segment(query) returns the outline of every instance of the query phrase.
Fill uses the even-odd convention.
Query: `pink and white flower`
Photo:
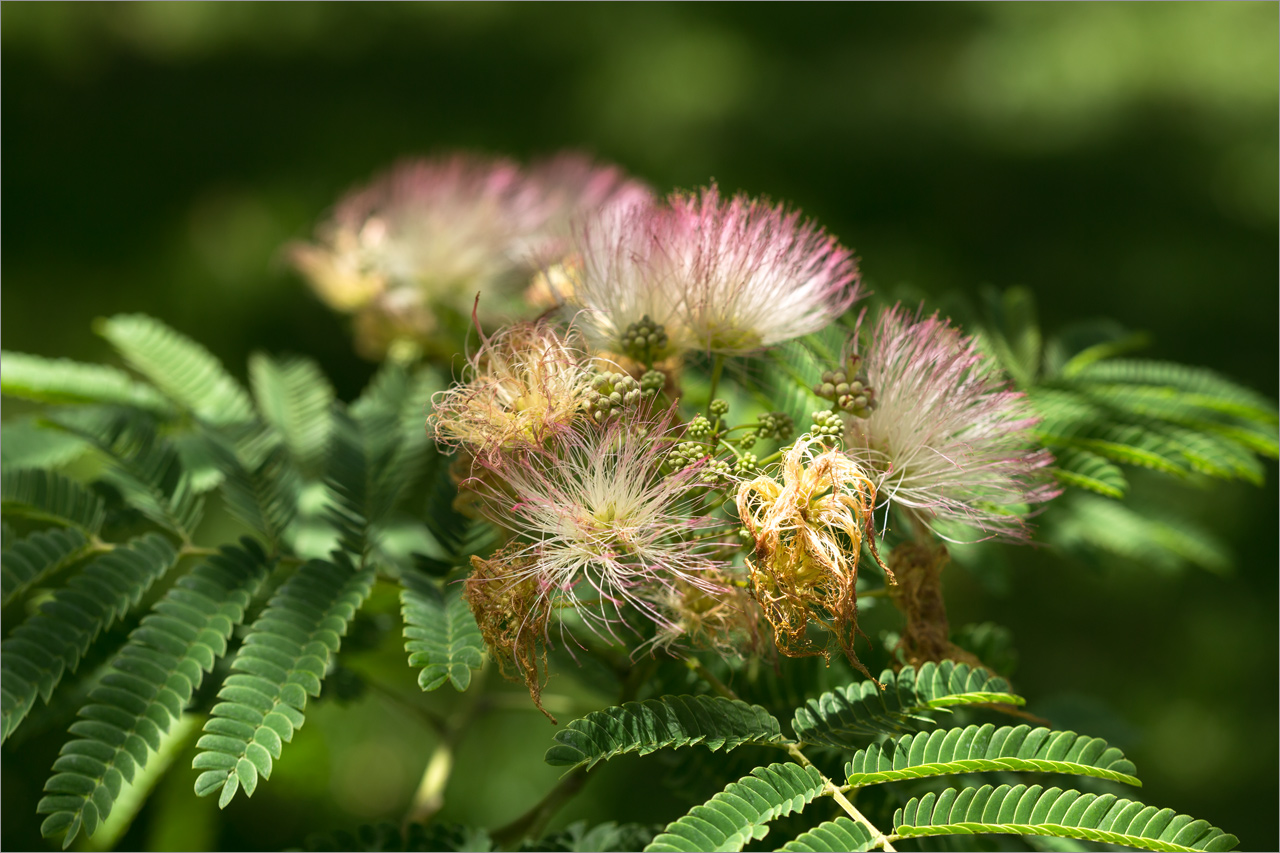
[[[683,325],[699,349],[722,354],[743,354],[820,330],[841,315],[862,295],[855,259],[851,253],[811,220],[802,220],[799,212],[740,194],[725,200],[714,185],[695,193],[676,193],[669,198],[670,214],[659,236],[661,250],[680,293]]]
[[[524,291],[535,271],[567,250],[570,220],[611,204],[648,197],[648,190],[613,167],[599,166],[578,154],[563,154],[523,170],[512,161],[459,154],[440,159],[406,161],[339,201],[329,220],[318,229],[316,243],[293,246],[290,257],[325,302],[340,312],[357,313],[361,352],[377,359],[397,340],[425,341],[435,329],[440,309],[465,319],[480,293],[479,319],[487,327],[522,315]]]
[[[995,536],[1016,539],[1028,537],[1025,509],[1059,494],[1043,470],[1053,461],[1049,452],[1038,448],[1029,431],[1037,422],[1021,392],[1014,391],[994,361],[980,352],[974,341],[936,315],[921,319],[898,306],[882,311],[858,366],[874,390],[877,405],[867,418],[850,418],[846,426],[845,453],[873,473],[881,504],[894,503],[926,522],[965,525]]]
[[[481,491],[481,511],[490,521],[515,533],[519,544],[511,552],[511,565],[520,567],[508,577],[493,578],[492,583],[526,584],[532,578],[540,595],[556,609],[575,609],[591,630],[614,637],[615,610],[630,605],[662,627],[671,627],[669,618],[654,602],[654,590],[680,583],[696,587],[707,583],[703,578],[725,567],[713,554],[722,545],[697,536],[718,522],[699,512],[702,491],[695,468],[665,476],[659,468],[670,446],[671,421],[669,414],[639,429],[636,421],[610,420],[605,427],[588,426],[524,454],[487,464],[489,476],[467,482]]]
[[[725,200],[714,185],[695,193],[674,193],[666,202],[615,208],[580,225],[574,235],[581,263],[570,301],[585,312],[584,322],[594,346],[620,352],[627,328],[646,318],[664,327],[668,341],[656,358],[694,349],[727,355],[744,354],[821,329],[849,308],[862,295],[854,256],[812,221],[802,221],[799,212],[741,195]]]

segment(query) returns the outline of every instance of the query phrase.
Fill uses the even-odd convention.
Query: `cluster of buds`
[[[601,423],[611,417],[616,417],[625,409],[634,409],[645,397],[652,396],[652,392],[646,392],[641,383],[628,375],[611,372],[603,372],[592,378],[590,390],[584,394],[583,407],[594,422]]]
[[[860,361],[859,356],[852,356],[849,360],[848,369],[843,371],[827,371],[822,374],[820,383],[814,386],[813,391],[818,397],[829,400],[839,409],[859,418],[868,418],[877,406],[875,390],[870,387],[866,376],[856,372]]]
[[[685,436],[690,439],[699,441],[703,441],[709,439],[714,434],[715,430],[711,422],[704,416],[700,414],[693,417],[685,427]]]
[[[752,474],[758,472],[760,468],[758,457],[753,453],[748,452],[741,454],[735,462],[734,469],[737,474]]]
[[[816,439],[827,445],[838,444],[844,429],[844,422],[838,413],[830,410],[812,412],[812,422],[809,432]]]
[[[671,471],[676,472],[681,471],[706,459],[710,454],[706,445],[697,441],[682,441],[668,454],[666,461]]]
[[[761,439],[787,442],[794,434],[794,422],[790,416],[782,412],[772,412],[758,416],[755,435]]]
[[[623,353],[641,363],[650,365],[668,348],[669,338],[663,325],[653,321],[647,313],[639,321],[628,325],[622,333],[621,344]]]

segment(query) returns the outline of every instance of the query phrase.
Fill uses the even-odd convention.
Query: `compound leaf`
[[[151,610],[132,633],[78,715],[83,719],[70,727],[74,738],[63,745],[37,811],[49,814],[42,828],[46,836],[64,833],[63,849],[71,845],[81,829],[91,835],[100,821],[105,821],[124,783],[131,782],[159,749],[160,736],[171,729],[218,658],[224,656],[232,630],[241,622],[252,595],[266,575],[266,558],[258,544],[246,538],[240,547],[227,546],[181,578]]]
[[[1134,785],[1141,784],[1134,774],[1134,767],[1117,748],[1111,747],[1102,739],[1078,735],[1074,732],[1021,726],[1000,728],[987,724],[909,735],[859,750],[846,767],[849,786],[859,787],[891,781],[963,773],[999,771],[1046,772],[1091,776]]]
[[[807,702],[796,711],[792,724],[798,738],[803,741],[841,748],[855,747],[858,739],[931,728],[938,724],[925,712],[944,710],[949,706],[996,703],[1021,705],[1026,701],[1011,693],[1007,681],[983,669],[952,661],[928,662],[919,668],[905,667],[897,674],[887,669],[880,677],[883,691],[870,680],[835,689]]]
[[[0,645],[0,705],[0,738],[7,739],[31,708],[38,695],[47,703],[66,671],[74,672],[86,651],[99,634],[136,605],[146,590],[176,562],[178,556],[172,546],[158,534],[147,534],[90,562],[47,601]]]
[[[744,744],[780,744],[788,742],[781,732],[779,722],[762,707],[718,696],[670,695],[606,708],[571,722],[554,737],[558,744],[548,750],[545,759],[551,765],[589,767],[615,756],[628,753],[647,754],[661,748],[674,748],[702,744],[713,751],[733,749]]]
[[[409,666],[422,668],[417,682],[424,691],[432,691],[450,682],[458,692],[467,690],[471,680],[471,670],[480,667],[484,660],[485,645],[478,625],[462,594],[462,585],[454,582],[443,589],[434,581],[413,570],[404,570],[401,576],[401,602],[404,625],[405,650],[409,653]]]
[[[210,424],[223,425],[249,422],[254,417],[248,395],[209,351],[191,339],[149,316],[135,314],[115,316],[98,322],[95,330],[112,343],[129,364],[180,406]]]
[[[225,679],[212,712],[197,746],[202,750],[193,761],[193,768],[203,770],[194,787],[200,797],[220,792],[219,807],[224,809],[241,787],[251,796],[261,774],[265,778],[271,769],[258,749],[278,761],[282,742],[291,741],[294,730],[304,725],[307,696],[318,696],[332,655],[336,654],[350,622],[370,591],[375,575],[373,569],[357,570],[344,559],[340,562],[313,560],[303,565],[273,596],[261,616],[253,623],[230,667],[235,671]],[[266,772],[253,762],[256,755]]]
[[[1230,850],[1239,840],[1199,819],[1107,794],[1100,795],[1068,789],[1002,785],[997,788],[987,785],[977,788],[950,788],[937,795],[931,793],[911,800],[894,814],[894,839],[944,835],[968,835],[986,833],[1072,838],[1158,851]]]
[[[818,769],[790,763],[776,763],[755,769],[752,773],[730,784],[704,804],[696,806],[686,815],[673,822],[646,847],[644,851],[740,851],[749,840],[766,837],[768,821],[801,810],[827,787]]]

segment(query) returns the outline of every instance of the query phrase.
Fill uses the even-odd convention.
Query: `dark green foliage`
[[[873,839],[866,828],[843,816],[833,821],[824,822],[777,849],[786,853],[840,853],[873,849]]]
[[[414,569],[401,572],[402,589],[400,594],[404,627],[405,649],[409,654],[409,666],[423,667],[418,677],[419,686],[425,691],[432,691],[450,682],[456,691],[465,691],[470,684],[472,670],[480,667],[484,660],[485,646],[479,627],[462,594],[464,588],[459,580],[442,586]]]
[[[365,851],[369,853],[380,853],[384,851],[472,851],[486,853],[494,849],[493,843],[485,831],[455,824],[410,824],[404,829],[388,821],[374,825],[364,825],[352,832],[340,831],[324,835],[317,834],[308,838],[305,849],[309,851]]]
[[[89,701],[70,730],[76,737],[64,744],[45,788],[47,795],[39,803],[38,812],[49,814],[41,828],[45,836],[64,834],[63,848],[70,846],[82,828],[88,836],[106,819],[122,789],[160,748],[160,738],[182,714],[205,675],[225,653],[233,628],[242,621],[250,598],[266,574],[266,558],[258,545],[247,538],[240,547],[227,546],[179,579],[134,630],[100,682],[89,694]]]
[[[331,658],[337,652],[350,621],[368,593],[375,577],[372,569],[357,570],[345,558],[338,562],[314,560],[305,564],[275,593],[265,611],[252,625],[230,667],[236,671],[224,680],[217,703],[197,745],[201,749],[192,766],[203,771],[196,783],[196,794],[204,796],[220,791],[219,807],[225,807],[241,787],[251,796],[260,777],[270,778],[273,759],[280,759],[282,746],[305,721],[306,696],[318,696]]]
[[[108,366],[79,363],[68,359],[50,359],[23,353],[4,351],[0,356],[4,365],[0,380],[0,390],[7,396],[53,404],[108,404],[134,407],[159,415],[172,414],[172,408],[162,395],[149,385],[137,381],[124,372]]]
[[[988,724],[909,735],[859,750],[846,767],[847,784],[854,787],[919,777],[990,771],[1048,772],[1099,777],[1132,785],[1142,784],[1135,777],[1133,764],[1124,758],[1122,753],[1099,738],[1080,736],[1073,732],[1021,726],[998,728]]]
[[[159,435],[149,418],[123,412],[111,416],[92,426],[68,424],[68,429],[96,446],[112,463],[103,478],[119,490],[129,504],[159,526],[174,533],[184,541],[190,541],[203,512],[203,502],[194,487],[173,444]]]
[[[816,768],[787,763],[777,763],[753,770],[751,774],[729,785],[705,804],[694,807],[688,814],[672,823],[646,847],[645,851],[737,851],[753,839],[763,839],[767,834],[769,821],[802,809],[825,789],[826,783]]]
[[[674,748],[702,744],[713,751],[730,750],[744,744],[781,744],[787,742],[776,719],[761,707],[716,696],[665,696],[660,698],[628,703],[594,712],[570,723],[554,737],[558,743],[547,751],[545,759],[551,765],[592,767],[601,761],[626,753],[647,754],[661,748]]]
[[[294,463],[305,477],[315,477],[322,471],[332,429],[330,415],[335,399],[333,388],[315,363],[307,359],[296,358],[277,360],[263,354],[256,354],[250,358],[249,366],[251,386],[258,411],[265,422],[277,432]]]
[[[1075,838],[1152,850],[1178,851],[1201,850],[1230,850],[1238,840],[1201,820],[1106,794],[1083,793],[1068,789],[1002,785],[996,788],[986,784],[980,788],[950,788],[937,795],[932,793],[913,799],[894,813],[894,834],[903,837],[1005,833]]]
[[[943,710],[952,706],[997,703],[1022,705],[1025,700],[1012,694],[1006,681],[985,670],[949,661],[926,663],[918,669],[908,666],[896,674],[887,669],[879,678],[886,688],[882,691],[870,680],[831,691],[797,709],[792,724],[798,738],[806,742],[850,749],[860,741],[880,735],[931,728],[938,724],[926,712]]]
[[[3,512],[76,528],[88,536],[94,536],[102,526],[106,511],[102,500],[78,482],[56,472],[40,469],[6,469],[2,475]]]
[[[244,423],[252,419],[252,411],[248,395],[205,348],[153,318],[137,314],[116,316],[99,322],[95,329],[112,344],[132,367],[148,379],[177,405],[205,422],[216,425]]]
[[[157,534],[147,534],[90,562],[34,614],[5,639],[0,649],[0,708],[3,738],[7,739],[31,708],[38,694],[46,703],[66,672],[74,672],[85,653],[98,635],[135,605],[150,586],[174,564],[178,556],[170,544]]]
[[[561,831],[535,841],[525,842],[519,849],[529,851],[564,851],[568,853],[624,853],[641,849],[653,839],[659,828],[635,824],[617,824],[611,820],[591,827],[586,821],[577,821]]]
[[[297,514],[301,484],[297,470],[291,462],[287,451],[282,445],[267,449],[263,436],[259,435],[241,441],[235,450],[218,442],[212,445],[220,468],[225,474],[221,491],[227,511],[264,538],[275,551],[282,550],[289,530]]]
[[[80,530],[73,528],[52,528],[35,532],[21,540],[5,546],[0,557],[0,587],[3,604],[8,604],[16,595],[45,577],[74,562],[89,552],[89,542]]]

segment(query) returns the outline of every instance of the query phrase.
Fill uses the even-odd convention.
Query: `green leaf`
[[[846,770],[849,785],[855,788],[892,781],[964,773],[998,771],[1047,772],[1091,776],[1134,785],[1142,784],[1133,774],[1134,768],[1121,752],[1101,739],[1078,735],[1073,732],[1021,726],[998,728],[988,724],[904,736],[896,740],[870,746],[855,753]]]
[[[659,698],[609,707],[573,721],[554,736],[558,744],[548,750],[544,760],[551,765],[589,768],[602,761],[626,753],[647,754],[661,748],[676,748],[701,744],[713,751],[730,750],[745,744],[782,744],[790,742],[782,735],[778,721],[763,708],[723,697],[670,695]]]
[[[0,379],[0,393],[18,398],[53,404],[112,404],[138,408],[163,416],[172,414],[172,408],[156,389],[135,380],[123,371],[107,366],[81,363],[66,359],[52,359],[4,350],[0,355],[4,366]]]
[[[1193,404],[1265,423],[1276,424],[1278,420],[1275,401],[1234,382],[1209,369],[1153,360],[1127,359],[1110,359],[1089,365],[1077,374],[1076,379],[1093,383],[1125,383],[1170,389],[1179,392],[1184,400]]]
[[[729,784],[724,790],[702,805],[696,806],[685,816],[673,822],[646,847],[644,851],[739,851],[749,840],[765,838],[768,821],[800,810],[825,790],[826,784],[817,768],[788,763],[776,763],[753,770],[751,774]]]
[[[38,695],[47,702],[66,671],[74,671],[96,637],[135,605],[154,582],[175,564],[178,555],[169,543],[157,534],[147,534],[92,561],[0,644],[0,697],[1,739],[7,739],[25,717]]]
[[[249,364],[251,386],[255,400],[264,420],[280,434],[289,453],[304,476],[314,477],[322,471],[332,429],[330,414],[335,398],[333,388],[317,365],[309,359],[295,358],[278,360],[260,353],[251,356]]]
[[[133,368],[146,377],[172,400],[207,423],[221,425],[250,422],[253,416],[248,395],[207,349],[155,319],[144,315],[119,315],[97,322],[96,331],[111,342]]]
[[[855,823],[847,817],[842,816],[832,821],[825,822],[799,836],[778,849],[779,853],[836,853],[872,850],[876,845],[871,834],[864,826]]]
[[[989,288],[983,293],[990,319],[986,334],[986,341],[1019,387],[1027,387],[1035,381],[1041,366],[1042,342],[1033,293],[1026,287],[1013,287],[1002,292]]]
[[[0,476],[0,490],[3,512],[51,522],[75,528],[89,537],[97,535],[105,516],[105,506],[100,498],[78,482],[55,472],[38,469],[6,469]]]
[[[241,787],[251,796],[257,784],[257,768],[250,757],[255,744],[278,759],[281,746],[305,721],[306,695],[317,696],[332,656],[337,653],[349,623],[369,593],[376,574],[372,569],[357,571],[349,563],[314,560],[305,564],[276,591],[265,610],[250,628],[217,697],[223,701],[215,705],[197,746],[204,751],[196,756],[193,767],[206,770],[197,781],[196,793],[202,797],[220,790],[219,807],[224,809]]]
[[[1086,489],[1116,499],[1123,498],[1128,488],[1128,482],[1120,468],[1101,456],[1088,450],[1076,449],[1066,449],[1055,454],[1057,466],[1053,469],[1054,476],[1064,484]]]
[[[931,728],[938,724],[926,712],[945,711],[950,706],[994,703],[1022,705],[1026,700],[1011,693],[1007,681],[983,669],[952,661],[926,663],[918,669],[907,665],[897,675],[888,669],[880,675],[883,691],[869,680],[827,692],[796,710],[792,725],[800,741],[842,748],[854,747],[859,739]]]
[[[86,442],[34,417],[5,421],[0,427],[0,462],[6,470],[33,468],[57,468],[68,464],[83,455],[90,447]]]
[[[1150,510],[1140,513],[1122,503],[1079,493],[1063,504],[1048,534],[1053,542],[1064,547],[1097,549],[1152,568],[1175,570],[1187,563],[1218,573],[1229,572],[1234,562],[1226,546],[1190,519],[1160,516]]]
[[[471,680],[471,670],[480,667],[484,660],[485,645],[478,625],[462,594],[462,583],[451,583],[443,591],[437,583],[412,570],[405,570],[401,576],[402,589],[400,594],[404,627],[405,649],[409,654],[409,666],[423,668],[417,681],[424,691],[433,691],[448,682],[459,692],[467,690]]]
[[[895,812],[893,839],[946,835],[968,835],[986,833],[1072,838],[1158,851],[1231,850],[1239,840],[1204,822],[1108,794],[1099,795],[1067,789],[1001,785],[997,788],[987,785],[980,788],[947,789],[940,794],[914,798]]]
[[[280,551],[298,511],[301,489],[299,474],[284,448],[278,445],[262,454],[259,437],[247,437],[234,449],[218,442],[213,443],[213,452],[224,475],[221,491],[225,506],[229,513],[266,539],[273,550]]]
[[[189,542],[203,514],[203,503],[171,442],[157,435],[154,424],[147,418],[127,412],[121,412],[95,427],[67,425],[66,428],[88,440],[108,458],[111,464],[103,478],[119,489],[127,502],[152,521]]]
[[[36,811],[55,816],[45,821],[46,836],[65,830],[64,847],[69,846],[82,825],[90,825],[85,812],[92,807],[98,820],[107,820],[117,794],[112,778],[132,781],[136,773],[146,767],[154,750],[148,736],[170,731],[215,660],[225,654],[233,627],[241,623],[252,596],[267,574],[266,558],[258,545],[246,537],[240,547],[227,546],[179,579],[133,631],[80,712],[81,719],[96,721],[94,726],[72,725],[73,738],[62,747],[45,791],[64,790],[71,776],[88,783],[76,794],[44,797]],[[112,712],[110,722],[103,720],[105,710]]]
[[[23,539],[5,547],[0,557],[0,589],[2,593],[2,602],[5,606],[22,591],[77,560],[88,552],[90,545],[82,532],[74,528],[54,528],[35,532]]]

